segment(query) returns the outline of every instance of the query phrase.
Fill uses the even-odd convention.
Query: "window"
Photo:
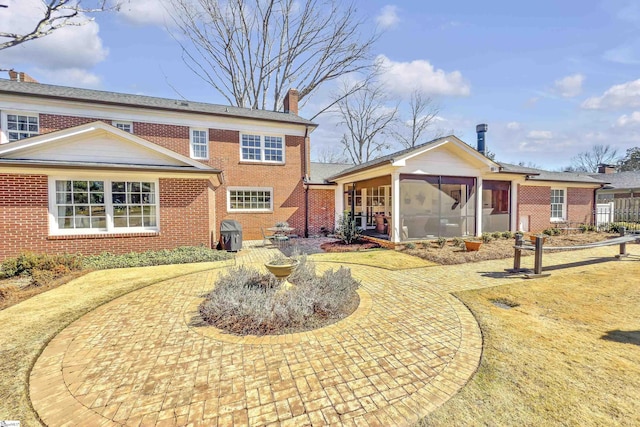
[[[273,210],[272,198],[273,188],[229,188],[227,193],[228,199],[228,211],[263,211],[265,212]]]
[[[119,129],[129,133],[133,133],[133,126],[132,122],[115,121],[111,123],[113,124],[112,125]]]
[[[39,134],[39,119],[38,115],[20,114],[7,114],[6,118],[7,141],[15,141],[35,136]]]
[[[191,129],[190,133],[190,137],[191,157],[195,159],[208,159],[209,155],[208,150],[208,131],[200,129]]]
[[[54,219],[51,230],[53,234],[88,234],[110,232],[118,233],[136,231],[158,230],[158,222],[157,183],[152,181],[97,180],[79,179],[52,179],[50,185],[52,189],[50,211]]]
[[[566,216],[566,206],[565,189],[551,189],[551,221],[564,221]]]
[[[276,163],[284,163],[284,138],[281,136],[268,136],[248,134],[242,134],[240,146],[241,148],[241,160],[248,161],[254,161]]]

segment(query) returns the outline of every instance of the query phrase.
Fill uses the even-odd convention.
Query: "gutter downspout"
[[[310,142],[309,137],[309,127],[307,126],[305,130],[303,153],[303,175],[302,179],[305,193],[305,200],[304,223],[304,237],[307,238],[309,237],[309,173],[309,168],[308,159],[309,155],[308,150]]]

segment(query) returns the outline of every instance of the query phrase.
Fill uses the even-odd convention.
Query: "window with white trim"
[[[565,189],[551,189],[551,221],[564,221],[566,218],[566,193]]]
[[[262,188],[232,187],[227,189],[227,209],[229,212],[238,211],[256,211],[269,212],[273,210],[273,188]]]
[[[158,219],[159,209],[158,205],[157,182],[153,181],[94,179],[67,179],[51,178],[50,183],[50,213],[53,218],[51,230],[53,234],[76,234],[121,233],[158,230]]]
[[[6,126],[3,127],[6,129],[6,135],[7,141],[15,141],[35,136],[39,134],[39,116],[36,114],[28,114],[22,113],[20,114],[6,113]]]
[[[284,154],[284,138],[280,136],[249,134],[241,134],[240,148],[241,150],[241,160],[246,161],[251,161],[275,163],[284,163],[285,159]]]
[[[133,124],[132,122],[120,121],[113,121],[112,124],[115,127],[119,129],[129,133],[133,133]]]
[[[208,148],[208,130],[204,129],[190,129],[190,153],[192,158],[197,159],[208,159],[209,155]]]

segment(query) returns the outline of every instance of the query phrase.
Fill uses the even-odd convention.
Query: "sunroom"
[[[515,230],[516,212],[511,208],[515,205],[517,185],[506,175],[499,173],[500,166],[454,136],[448,136],[350,168],[330,178],[339,185],[336,194],[336,215],[351,215],[366,234],[396,242],[427,239],[476,236],[484,232]]]

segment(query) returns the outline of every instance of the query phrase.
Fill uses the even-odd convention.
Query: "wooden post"
[[[626,250],[626,242],[625,244],[624,242],[620,244],[620,248],[619,253],[620,257],[626,256],[627,255]],[[626,233],[626,229],[625,227],[621,227],[620,230],[620,236],[623,237],[624,237]]]
[[[534,275],[538,275],[542,274],[542,259],[543,249],[544,237],[536,236],[535,243],[535,256]]]
[[[519,234],[516,234],[515,247],[513,272],[515,273],[519,273],[520,272],[521,264],[521,256],[522,250],[519,248],[522,246],[523,242],[523,235]]]

